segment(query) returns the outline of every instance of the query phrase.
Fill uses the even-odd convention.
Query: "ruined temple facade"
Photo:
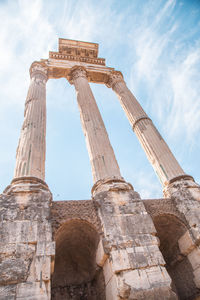
[[[98,44],[63,39],[59,39],[59,52],[49,52],[49,58],[34,62],[30,68],[30,85],[25,104],[24,120],[17,150],[15,171],[13,180],[0,196],[1,229],[0,254],[0,300],[66,300],[70,299],[77,300],[174,299],[200,299],[200,187],[191,176],[185,173],[154,125],[125,83],[122,73],[106,66],[105,59],[98,57]],[[92,196],[90,200],[78,201],[52,201],[52,195],[45,180],[46,84],[47,80],[65,78],[75,89],[82,124],[90,159],[93,178]],[[135,133],[163,186],[163,199],[142,200],[131,184],[126,181],[121,173],[103,121],[89,84],[90,82],[104,84],[116,93],[132,128]]]

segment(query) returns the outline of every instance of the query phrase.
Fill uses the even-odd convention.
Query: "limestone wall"
[[[0,247],[0,300],[47,300],[51,298],[50,293],[50,286],[51,268],[54,260],[55,250],[55,244],[52,240],[52,235],[50,215],[51,194],[48,189],[41,189],[40,184],[35,184],[35,192],[2,194],[0,197],[0,234],[1,238]]]

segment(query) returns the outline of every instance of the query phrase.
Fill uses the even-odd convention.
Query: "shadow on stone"
[[[96,259],[96,251],[99,240],[99,235],[92,225],[84,221],[75,219],[77,220],[70,220],[59,228],[55,236],[56,245],[55,269],[52,278],[52,300],[64,300],[71,299],[76,300],[80,299],[81,300],[85,299],[92,300],[99,299],[97,300],[105,299],[104,292],[104,282],[103,273],[101,269],[97,267],[95,257]]]
[[[157,231],[157,234],[160,240],[160,249],[163,255],[166,262],[166,268],[172,280],[172,287],[179,297],[180,300],[185,300],[194,299],[195,295],[197,295],[199,290],[197,289],[193,280],[193,270],[191,265],[187,257],[181,254],[178,244],[178,241],[183,234],[187,231],[185,224],[176,217],[172,215],[168,214],[165,214],[154,217],[153,221]]]

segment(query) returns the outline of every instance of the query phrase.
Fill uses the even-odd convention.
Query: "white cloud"
[[[174,66],[171,67],[169,71],[169,80],[171,80],[171,84],[173,92],[173,97],[171,105],[171,112],[168,118],[168,122],[167,126],[171,129],[170,133],[175,132],[180,134],[181,130],[185,129],[185,136],[188,140],[192,142],[200,131],[200,125],[199,121],[200,117],[200,97],[198,92],[200,84],[200,73],[199,69],[200,63],[200,52],[196,49],[191,49],[183,61],[180,62]]]
[[[183,39],[187,39],[187,32],[180,32],[181,26],[180,19],[171,16],[177,1],[168,0],[163,8],[161,7],[150,26],[145,20],[153,16],[151,12],[146,12],[146,16],[144,16],[144,20],[132,34],[134,37],[134,45],[137,56],[137,59],[132,68],[132,79],[131,86],[136,92],[139,88],[142,80],[146,87],[147,95],[145,104],[154,120],[160,123],[162,131],[173,141],[180,139],[185,136],[188,142],[193,143],[199,134],[200,124],[198,121],[200,114],[199,88],[200,68],[200,56],[198,44],[200,45],[200,39],[196,41],[193,47],[183,43]],[[190,37],[197,32],[194,25],[190,31]]]
[[[54,30],[48,20],[44,19],[41,12],[42,6],[42,1],[39,0],[30,2],[28,1],[21,0],[15,3],[15,7],[13,10],[13,3],[11,2],[7,5],[1,6],[0,15],[1,24],[0,29],[0,61],[2,74],[1,81],[1,92],[4,99],[7,99],[7,102],[1,103],[1,107],[9,105],[23,105],[24,103],[29,81],[28,70],[33,60],[39,59],[43,56],[47,56],[51,38],[54,34]],[[25,88],[22,90],[22,85]]]
[[[140,171],[136,174],[133,174],[133,172],[129,173],[129,175],[130,181],[134,183],[134,189],[138,192],[139,192],[142,199],[146,199],[161,198],[163,197],[162,192],[162,188],[160,183],[159,180],[155,180],[155,175],[152,173],[150,172]]]

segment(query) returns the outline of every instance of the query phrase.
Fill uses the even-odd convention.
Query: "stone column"
[[[148,116],[143,109],[126,85],[121,72],[115,71],[110,74],[108,79],[107,86],[112,88],[118,96],[121,104],[133,129],[137,136],[148,158],[159,178],[163,186],[177,179],[189,177],[191,176],[186,175],[174,156],[154,125],[152,121]]]
[[[45,170],[46,132],[46,83],[48,79],[46,66],[42,63],[38,62],[34,62],[30,68],[30,74],[31,80],[25,104],[24,120],[21,132],[19,143],[17,150],[16,157],[16,164],[14,176],[14,180],[21,177],[35,177],[44,181],[45,177]]]
[[[113,149],[110,143],[108,135],[98,108],[94,97],[87,79],[87,74],[86,70],[82,67],[76,67],[72,69],[70,76],[70,83],[73,83],[75,87],[77,95],[77,99],[80,112],[80,116],[83,130],[85,136],[91,164],[92,170],[93,180],[95,184],[93,188],[93,192],[97,187],[103,183],[118,182],[124,182],[124,181],[120,173],[119,167],[117,162],[115,156]]]

